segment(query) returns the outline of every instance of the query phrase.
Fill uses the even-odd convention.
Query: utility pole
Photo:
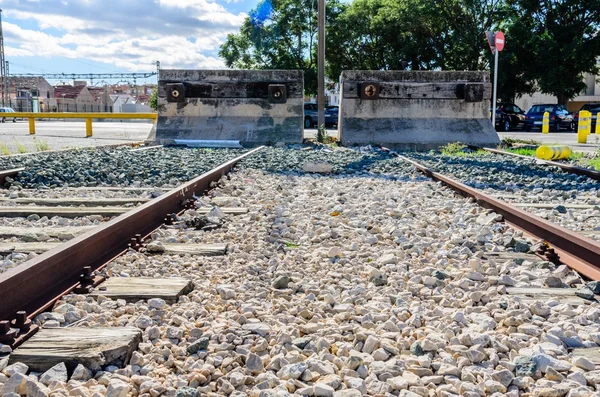
[[[156,62],[156,66],[157,82],[157,86],[158,84],[159,79],[160,65],[160,61],[157,60]]]
[[[3,36],[1,14],[2,16],[2,11],[0,8],[0,76],[2,80],[2,107],[7,105],[8,92],[7,91],[7,78],[5,57],[4,46],[4,41]]]
[[[7,101],[6,105],[10,107],[11,107],[10,90],[10,83],[9,78],[10,74],[9,67],[9,61],[5,61],[6,77],[5,75],[6,87],[7,97]]]
[[[318,106],[318,128],[321,128],[325,123],[324,109],[325,105],[324,91],[325,69],[325,13],[326,9],[325,4],[325,0],[318,0],[318,74],[318,90],[317,94]]]

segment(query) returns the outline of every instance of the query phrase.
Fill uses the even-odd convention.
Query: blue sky
[[[246,14],[256,5],[258,0],[0,0],[6,59],[10,64],[10,73],[102,73],[155,71],[155,61],[160,61],[163,68],[222,68],[224,63],[217,57],[218,48],[228,33],[237,32]]]

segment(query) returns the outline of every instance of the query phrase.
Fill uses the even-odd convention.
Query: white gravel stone
[[[20,374],[26,374],[29,368],[26,364],[18,362],[13,364],[9,365],[2,370],[2,373],[10,377],[17,373]]]
[[[51,368],[40,376],[39,379],[41,383],[47,386],[53,381],[64,382],[66,383],[68,379],[67,369],[64,363],[59,363]]]
[[[578,357],[573,357],[571,363],[575,366],[579,368],[581,368],[587,371],[592,371],[596,368],[595,364],[585,357],[577,356]]]

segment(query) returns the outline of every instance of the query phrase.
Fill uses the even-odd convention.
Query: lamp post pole
[[[325,103],[324,93],[325,67],[325,10],[326,12],[325,4],[325,0],[318,0],[318,90],[317,94],[318,106],[318,128],[325,125],[325,120],[324,111]]]

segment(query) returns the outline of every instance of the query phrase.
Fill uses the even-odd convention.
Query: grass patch
[[[15,139],[14,142],[15,146],[17,149],[18,153],[23,154],[23,153],[27,153],[29,150],[26,144],[24,144],[20,142]]]
[[[600,157],[597,157],[588,161],[589,166],[595,169],[596,170],[600,171]]]
[[[507,137],[502,139],[501,144],[504,147],[510,148],[516,145],[533,145],[538,146],[542,144],[540,141],[532,140],[528,140],[511,138]]]
[[[536,150],[532,148],[523,147],[521,148],[508,148],[504,149],[505,151],[521,155],[528,156],[535,156],[535,152]]]
[[[0,143],[0,155],[10,155],[10,150],[7,144],[3,143]]]
[[[50,148],[48,142],[44,140],[38,140],[34,138],[34,144],[38,152],[44,151],[48,151]]]
[[[585,156],[586,155],[582,152],[571,152],[571,154],[567,160],[572,161],[577,161],[583,159]]]
[[[469,157],[489,155],[489,153],[485,151],[480,149],[474,150],[470,149],[465,145],[458,142],[453,142],[455,143],[450,143],[443,146],[439,148],[442,155],[448,156],[465,157]]]

